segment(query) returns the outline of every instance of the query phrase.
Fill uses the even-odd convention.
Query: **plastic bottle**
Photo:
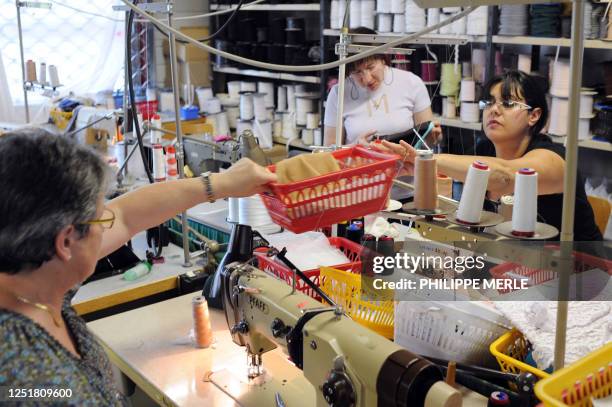
[[[147,262],[148,261],[143,261],[130,269],[123,273],[123,279],[127,281],[133,281],[142,277],[150,273],[152,267],[151,263]]]

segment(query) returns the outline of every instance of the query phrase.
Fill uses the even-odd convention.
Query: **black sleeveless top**
[[[574,241],[599,241],[603,240],[602,236],[595,222],[592,208],[587,199],[584,186],[584,180],[579,170],[577,176],[576,195],[574,219]],[[561,232],[563,198],[563,194],[538,195],[538,221],[554,226]],[[525,153],[537,149],[544,149],[552,151],[565,159],[565,147],[559,144],[553,143],[550,137],[544,134],[540,134],[539,136],[532,138]],[[476,155],[495,156],[495,147],[489,139],[485,139],[476,145]]]

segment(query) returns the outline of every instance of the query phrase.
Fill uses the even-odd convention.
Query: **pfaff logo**
[[[256,308],[257,309],[262,313],[267,315],[269,313],[269,309],[266,303],[252,296],[249,297],[249,302],[252,309]]]

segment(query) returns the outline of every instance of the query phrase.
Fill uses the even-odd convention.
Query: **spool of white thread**
[[[515,179],[514,200],[512,216],[512,233],[518,236],[524,236],[529,237],[534,235],[536,229],[537,215],[537,196],[538,192],[537,185],[537,173],[534,169],[525,168],[519,170],[515,175]]]
[[[249,130],[253,131],[253,127],[252,120],[240,120],[237,122],[236,133],[239,137],[244,131]]]
[[[245,81],[241,81],[240,84],[240,92],[251,92],[255,93],[257,84],[254,82]]]
[[[578,137],[579,140],[585,140],[590,138],[590,118],[580,118],[579,120]]]
[[[293,85],[288,85],[287,88],[287,111],[294,112],[295,112],[296,108],[296,95],[295,86]]]
[[[174,96],[172,92],[165,91],[161,91],[160,93],[159,104],[159,108],[161,112],[170,112],[174,113]]]
[[[338,28],[342,28],[344,23],[344,17],[346,13],[347,9],[346,8],[346,1],[344,0],[339,1],[338,16],[337,26]],[[349,22],[347,19],[347,24],[348,26]]]
[[[368,28],[373,29],[375,28],[375,14],[376,0],[361,0],[361,25]]]
[[[310,97],[306,97],[298,96],[296,99],[296,109],[297,113],[296,118],[296,124],[299,126],[307,126],[307,113],[310,113],[314,111],[314,99]]]
[[[518,70],[525,72],[525,73],[530,74],[531,72],[531,55],[523,54],[519,54],[518,57],[518,65],[517,63]]]
[[[266,120],[274,120],[274,109],[273,107],[271,108],[266,108]]]
[[[245,198],[239,198],[239,224],[248,225],[264,233],[272,233],[279,230],[281,228],[272,222],[267,210],[259,195],[255,195]]]
[[[451,29],[451,33],[459,35],[465,35],[467,30],[467,19],[468,18],[464,17],[460,19],[455,21],[450,25]],[[457,14],[455,13],[449,16],[453,17]]]
[[[471,102],[476,100],[475,89],[475,81],[471,79],[461,79],[460,96],[460,100],[463,102]]]
[[[455,98],[453,97],[446,97],[444,98],[443,99],[443,116],[447,118],[451,119],[456,117],[456,107]]]
[[[468,123],[475,123],[479,122],[480,116],[480,112],[478,103],[474,102],[462,102],[460,108],[460,116],[462,121]]]
[[[309,112],[306,116],[306,128],[309,129],[315,129],[319,127],[319,123],[320,117],[318,113],[313,112]]]
[[[282,138],[283,134],[282,133],[282,120],[274,120],[273,123],[273,137],[276,138]]]
[[[310,129],[302,129],[301,134],[301,139],[304,145],[308,146],[313,145],[314,141],[314,130]]]
[[[469,224],[475,224],[480,223],[483,204],[487,188],[488,180],[490,173],[488,165],[479,161],[474,161],[470,167],[464,185],[456,217],[460,221]]]
[[[330,28],[333,29],[337,29],[341,28],[339,24],[339,0],[333,0],[331,1],[330,14]]]
[[[467,35],[486,35],[487,31],[488,17],[488,7],[479,7],[467,16]]]
[[[232,197],[228,198],[228,216],[227,221],[231,223],[238,223],[239,221],[239,199],[237,198],[230,198]]]
[[[320,128],[314,129],[314,133],[313,137],[314,145],[321,146],[322,146],[324,142],[323,141],[322,132]]]
[[[240,98],[241,85],[241,81],[230,81],[228,82],[227,83],[228,93],[231,99],[232,99],[236,100]]]
[[[263,121],[255,120],[253,124],[253,128],[255,136],[259,141],[259,146],[264,149],[268,149],[272,148],[273,144],[272,135],[272,120],[267,120]]]
[[[215,136],[230,136],[230,129],[228,116],[226,112],[220,112],[214,115],[216,119]]]
[[[415,4],[413,0],[405,0],[405,32],[410,33],[416,32],[421,30],[425,28],[426,24],[426,11]]]
[[[222,109],[221,102],[218,98],[212,98],[204,101],[204,107],[203,111],[206,113],[211,114],[216,114],[220,113]]]
[[[391,13],[396,14],[401,14],[405,13],[405,0],[392,0],[391,3]]]
[[[253,93],[242,93],[240,96],[240,103],[239,107],[240,111],[240,120],[252,120],[254,117],[254,110]]]
[[[443,26],[439,29],[439,33],[442,34],[452,34],[453,32],[453,25],[454,23]],[[442,22],[454,16],[452,14],[442,12],[439,17],[441,23]]]
[[[299,95],[306,93],[306,85],[304,84],[295,84],[294,87],[296,96]]]
[[[593,97],[597,93],[593,91],[581,91],[580,110],[580,118],[586,118],[591,119],[593,115]]]
[[[45,85],[47,82],[46,78],[46,74],[47,70],[46,63],[42,62],[40,64],[39,73],[39,77],[38,79],[40,84],[41,84]]]
[[[381,33],[388,33],[392,31],[392,27],[393,15],[391,14],[385,14],[379,13],[378,15],[377,13],[378,31]]]
[[[473,79],[480,83],[483,83],[485,78],[486,55],[486,51],[483,49],[473,49],[472,54],[472,73]]]
[[[430,27],[439,23],[440,21],[440,9],[438,8],[431,8],[427,10],[427,26]],[[440,30],[435,30],[431,33],[436,33]]]
[[[393,0],[377,0],[376,9],[377,13],[391,13],[392,1]]]
[[[549,128],[549,133],[556,135],[566,135],[567,133],[568,99],[564,98],[554,97],[552,99],[551,108]]]
[[[160,144],[152,144],[153,169],[153,177],[156,183],[157,182],[165,181],[166,178],[165,163],[162,145]]]
[[[277,110],[280,111],[286,111],[287,109],[287,86],[283,85],[277,88]]]
[[[55,87],[60,86],[60,83],[57,66],[53,65],[49,65],[48,70],[49,68],[49,78],[50,86]]]
[[[405,14],[401,13],[403,14],[393,14],[393,32],[396,33],[403,33],[405,29],[406,25],[405,18]]]
[[[289,139],[296,138],[298,135],[296,125],[296,114],[293,112],[288,112],[283,115],[282,125],[283,137]]]
[[[211,88],[207,87],[200,87],[195,89],[198,100],[198,103],[201,111],[206,113],[207,112],[205,103],[208,99],[212,99],[214,96]]]
[[[267,108],[274,107],[274,84],[271,82],[261,82],[261,81],[257,83],[258,93],[262,93],[265,94],[265,105]]]
[[[253,94],[253,98],[254,114],[255,119],[261,121],[267,120],[267,115],[268,117],[265,100],[266,95],[262,93],[257,93]],[[247,118],[249,117],[244,117]]]
[[[553,96],[562,97],[569,97],[569,71],[570,67],[568,62],[563,60],[559,60],[553,63],[552,83],[550,92]]]
[[[239,106],[226,106],[225,109],[228,118],[228,122],[231,129],[236,129],[240,114]]]
[[[360,26],[361,26],[361,2],[360,0],[354,1],[356,0],[351,0],[350,4],[350,8],[349,13],[350,11],[349,20],[349,27],[352,28],[356,28]]]

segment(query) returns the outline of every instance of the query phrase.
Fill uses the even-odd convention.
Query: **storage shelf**
[[[422,44],[445,45],[464,44],[472,42],[485,42],[485,36],[461,35],[433,34],[428,34],[406,42],[409,44]],[[354,42],[363,43],[384,43],[409,35],[406,33],[383,33],[375,36],[374,40],[370,41],[369,40],[365,41],[359,36],[368,37],[372,37],[372,35],[362,35],[358,34],[354,35]],[[332,29],[324,29],[323,34],[326,36],[339,37],[341,31]]]
[[[320,4],[316,3],[303,3],[301,4],[258,4],[247,7],[242,6],[241,10],[250,11],[320,11]],[[211,4],[209,9],[213,11],[220,10],[225,10],[231,7],[235,7],[235,6],[216,4]]]
[[[603,151],[612,152],[612,143],[604,141],[600,141],[592,139],[588,139],[586,140],[579,140],[578,143],[579,147],[598,150]],[[565,145],[566,136],[551,136],[552,141],[558,144]]]
[[[281,72],[275,72],[250,69],[241,69],[233,67],[221,67],[213,66],[213,71],[215,72],[248,76],[274,79],[307,83],[320,84],[320,78],[316,76],[304,76]]]
[[[482,131],[482,122],[472,123],[464,122],[459,119],[452,119],[446,118],[439,116],[434,116],[434,120],[439,121],[442,126],[452,127],[478,131]]]

